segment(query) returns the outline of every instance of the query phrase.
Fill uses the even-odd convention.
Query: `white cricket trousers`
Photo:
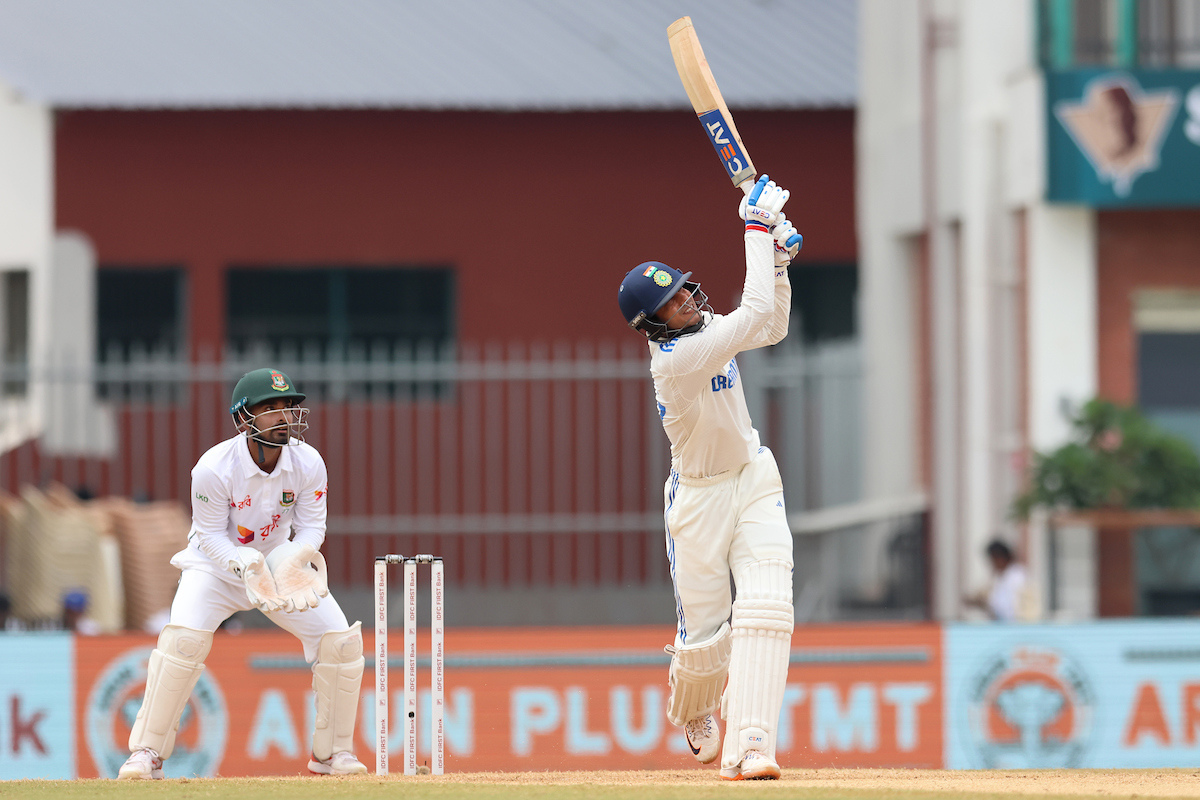
[[[771,450],[762,446],[753,460],[741,468],[708,478],[691,478],[672,472],[665,489],[666,546],[675,593],[678,622],[675,647],[712,637],[732,612],[731,574],[740,575],[748,564],[767,559],[779,559],[793,566],[793,538],[786,517],[781,477]]]
[[[243,583],[230,574],[230,580],[200,568],[184,568],[171,608],[169,623],[203,631],[214,631],[235,612],[256,608],[249,602]],[[346,616],[333,596],[329,594],[322,598],[316,607],[300,612],[275,611],[265,615],[276,625],[294,635],[302,642],[306,661],[311,662],[316,660],[319,641],[324,634],[331,631],[343,631],[349,628]]]

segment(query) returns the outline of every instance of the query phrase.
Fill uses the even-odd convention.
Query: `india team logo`
[[[273,370],[271,373],[271,384],[273,389],[280,391],[286,391],[290,389],[290,387],[285,376],[281,373]]]
[[[673,280],[669,273],[660,270],[654,274],[653,279],[656,284],[663,287],[669,286]]]
[[[1084,672],[1066,654],[1054,648],[1022,644],[991,657],[968,686],[967,724],[968,750],[983,768],[1065,768],[1080,767],[1092,736],[1095,710],[1094,693]]]
[[[102,776],[114,777],[129,755],[128,738],[142,702],[147,674],[147,652],[143,647],[127,651],[112,662],[98,677],[88,697],[84,724],[88,749]],[[167,777],[204,777],[216,775],[225,749],[228,732],[228,718],[222,691],[207,669],[199,677],[182,714],[173,752],[163,765]]]

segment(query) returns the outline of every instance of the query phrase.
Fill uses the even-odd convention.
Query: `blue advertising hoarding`
[[[70,779],[76,777],[75,750],[74,694],[75,690],[73,637],[66,633],[0,633],[0,774],[0,780],[25,778]]]
[[[1193,767],[1200,763],[1200,619],[1096,622],[1071,625],[948,625],[944,642],[945,674],[945,767],[952,769],[1106,768]]]
[[[1054,202],[1068,202],[1100,207],[1179,207],[1200,206],[1200,70],[1174,70],[1083,69],[1046,73],[1047,121],[1047,200]]]

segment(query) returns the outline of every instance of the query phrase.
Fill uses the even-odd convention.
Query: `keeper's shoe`
[[[309,771],[316,774],[331,775],[342,775],[365,774],[369,771],[367,767],[348,751],[339,751],[326,760],[318,760],[314,754],[308,764]]]
[[[732,768],[724,768],[720,770],[720,778],[727,780],[774,780],[780,778],[781,770],[777,763],[761,752],[756,750],[748,750],[739,765]]]
[[[685,724],[685,735],[690,749],[693,755],[700,763],[705,764],[713,762],[718,757],[721,741],[719,735],[718,723],[716,718],[712,713],[703,716],[694,718]]]
[[[118,771],[117,780],[137,779],[146,780],[160,780],[164,778],[162,769],[163,761],[156,751],[148,749],[135,750]]]

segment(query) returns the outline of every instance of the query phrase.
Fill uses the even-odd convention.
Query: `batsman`
[[[803,240],[782,210],[790,194],[763,175],[743,200],[738,212],[744,223],[746,273],[740,305],[727,315],[715,314],[692,274],[656,261],[641,263],[623,278],[617,299],[628,325],[647,337],[658,411],[671,446],[671,472],[665,487],[666,547],[674,589],[678,623],[669,671],[668,720],[683,728],[691,751],[702,764],[721,758],[720,777],[730,780],[779,778],[776,739],[786,681],[794,621],[792,536],[786,520],[781,478],[772,452],[762,445],[749,416],[735,356],[742,351],[779,343],[787,333],[792,299],[787,268]],[[722,743],[716,713],[727,725]]]
[[[257,608],[301,641],[305,658],[312,666],[316,711],[309,771],[319,774],[366,774],[367,768],[353,755],[353,737],[364,663],[360,623],[351,624],[327,588],[325,562],[319,551],[326,536],[327,468],[318,450],[304,442],[308,410],[299,404],[306,398],[282,371],[266,368],[245,373],[233,390],[230,410],[237,434],[206,451],[192,470],[192,523],[187,547],[170,560],[182,572],[169,617],[149,658],[145,695],[128,739],[131,755],[118,771],[118,779],[163,779],[163,761],[171,756],[183,712],[212,645],[214,631],[235,612]]]

